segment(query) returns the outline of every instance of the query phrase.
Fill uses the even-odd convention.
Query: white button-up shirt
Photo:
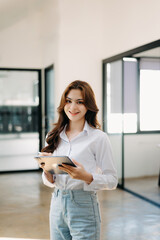
[[[61,140],[57,149],[53,152],[53,156],[67,156],[74,159],[78,162],[84,166],[85,170],[93,175],[93,181],[89,184],[81,180],[73,179],[67,174],[57,174],[55,181],[53,184],[48,181],[43,172],[42,178],[45,185],[49,187],[55,187],[59,189],[71,189],[69,190],[78,189],[82,189],[86,191],[93,191],[105,189],[111,190],[116,188],[117,184],[117,173],[114,162],[112,156],[112,152],[110,143],[107,134],[100,130],[90,127],[86,120],[83,131],[81,132],[75,137],[69,141],[69,140],[65,132],[66,126],[60,134]]]

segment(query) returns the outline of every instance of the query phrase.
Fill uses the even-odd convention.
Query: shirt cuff
[[[52,183],[49,181],[48,180],[46,177],[44,171],[42,174],[42,178],[44,185],[48,186],[48,187],[52,188],[56,185],[53,183]],[[53,174],[53,178],[54,180],[54,176]]]
[[[93,178],[93,181],[89,184],[88,185],[85,181],[84,183],[84,187],[83,190],[85,191],[89,191],[106,190],[112,190],[116,188],[117,186],[117,178],[112,177],[114,176],[110,176],[106,177],[108,176],[101,174],[92,174]]]
[[[98,189],[95,189],[96,185],[95,177],[96,179],[95,174],[92,174],[93,178],[93,181],[89,184],[88,184],[85,182],[84,181],[84,186],[83,190],[86,191],[94,191]]]

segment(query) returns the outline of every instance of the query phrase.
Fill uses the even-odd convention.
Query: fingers
[[[75,167],[68,165],[69,164],[62,163],[62,167],[64,168],[72,171],[75,170]]]
[[[72,158],[73,163],[77,166],[82,166],[80,163],[73,159]]]
[[[67,165],[63,164],[60,166],[59,165],[59,169],[63,171],[69,173],[67,174],[71,174],[72,173],[72,169],[75,167],[71,167]]]
[[[69,174],[72,179],[73,177],[73,172],[70,171],[70,170],[63,167],[59,167],[59,169]]]
[[[52,153],[44,152],[39,152],[39,155],[42,156],[52,156]]]
[[[41,163],[40,163],[39,167],[43,169],[44,169],[45,163],[43,162]]]
[[[46,171],[44,166],[40,165],[38,166],[46,173],[48,171]]]
[[[65,166],[63,164],[60,166],[58,166],[59,169],[65,171],[66,172],[70,170],[70,169]]]
[[[76,171],[77,169],[75,171],[75,167],[70,166],[65,164],[62,164],[62,166],[59,166],[59,169],[69,174],[71,178],[75,178],[76,180],[77,176],[76,178],[77,174],[76,172],[78,171]]]
[[[70,175],[73,173],[71,171],[67,169],[61,168],[61,170],[69,174]]]

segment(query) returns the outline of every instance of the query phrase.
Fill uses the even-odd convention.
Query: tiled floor
[[[41,176],[41,172],[29,172],[27,173],[1,174],[0,177],[0,240],[8,238],[28,239],[49,239],[49,235],[48,216],[50,200],[52,189],[48,188],[42,184]],[[98,195],[101,206],[102,229],[101,240],[160,240],[160,208],[152,205],[124,191],[118,189],[113,191],[100,191]]]

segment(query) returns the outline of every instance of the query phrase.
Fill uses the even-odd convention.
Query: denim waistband
[[[92,194],[96,195],[97,193],[94,191],[85,191],[82,189],[71,189],[73,190],[67,189],[62,189],[54,188],[54,191],[53,191],[57,197],[60,193],[60,195],[65,195],[69,194],[71,197],[72,195],[77,193],[77,194],[81,193],[82,194],[87,194],[94,195]]]

